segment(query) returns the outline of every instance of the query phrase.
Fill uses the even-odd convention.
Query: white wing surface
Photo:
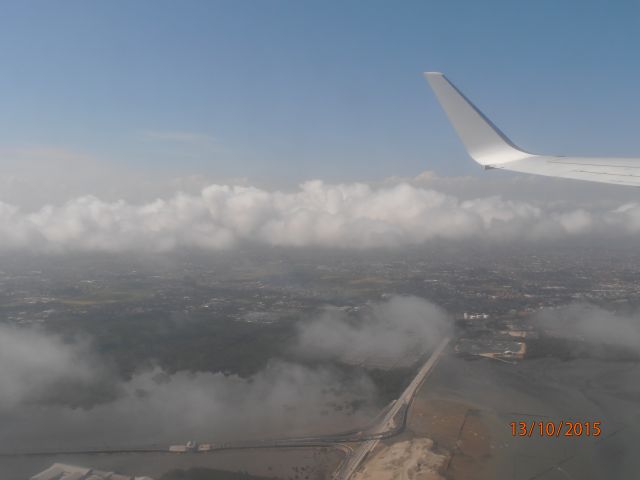
[[[575,157],[532,154],[521,149],[514,144],[440,72],[426,72],[425,76],[444,110],[471,157],[486,169],[495,168],[525,173],[621,185],[640,186],[640,158]]]

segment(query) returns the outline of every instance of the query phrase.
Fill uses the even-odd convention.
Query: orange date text
[[[600,437],[602,434],[602,421],[578,421],[561,420],[557,421],[527,421],[511,422],[510,424],[512,437],[531,437],[535,436],[544,437]]]

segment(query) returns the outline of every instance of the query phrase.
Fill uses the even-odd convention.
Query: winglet
[[[446,114],[466,148],[470,156],[477,162],[485,167],[489,167],[527,158],[533,156],[515,145],[476,107],[440,72],[425,72],[424,74]]]

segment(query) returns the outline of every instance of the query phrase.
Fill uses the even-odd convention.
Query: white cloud
[[[450,329],[451,325],[446,313],[435,305],[421,298],[410,296],[394,296],[387,301],[370,305],[355,315],[349,315],[342,311],[328,308],[319,316],[299,326],[297,349],[303,354],[321,358],[339,358],[345,355],[357,358],[397,358],[412,352],[425,350],[436,345]]]
[[[0,409],[17,405],[23,402],[34,401],[55,384],[62,382],[90,382],[95,376],[94,365],[86,360],[87,349],[81,344],[65,345],[60,338],[47,336],[32,330],[24,330],[0,325]],[[83,357],[83,361],[77,361]]]
[[[634,236],[640,233],[640,203],[630,203],[610,209],[588,211],[584,209],[508,200],[497,195],[463,200],[453,195],[405,183],[376,187],[361,183],[329,185],[319,181],[308,181],[292,192],[270,191],[249,186],[209,185],[197,194],[177,193],[167,199],[135,204],[121,200],[108,202],[93,196],[79,196],[59,206],[48,205],[31,212],[26,212],[13,205],[0,202],[0,248],[5,250],[24,249],[43,251],[115,251],[138,250],[168,251],[180,247],[193,247],[212,250],[226,249],[245,243],[273,246],[311,246],[349,248],[391,247],[423,244],[437,239],[505,242],[517,240],[538,241],[589,235],[605,235]]]

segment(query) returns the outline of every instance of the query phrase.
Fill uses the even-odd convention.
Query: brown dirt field
[[[488,420],[483,413],[462,402],[440,397],[419,395],[415,400],[408,419],[407,430],[415,437],[426,437],[434,441],[437,452],[447,453],[451,456],[444,474],[453,480],[488,480],[493,478],[490,464],[491,452],[490,438],[486,424]]]

